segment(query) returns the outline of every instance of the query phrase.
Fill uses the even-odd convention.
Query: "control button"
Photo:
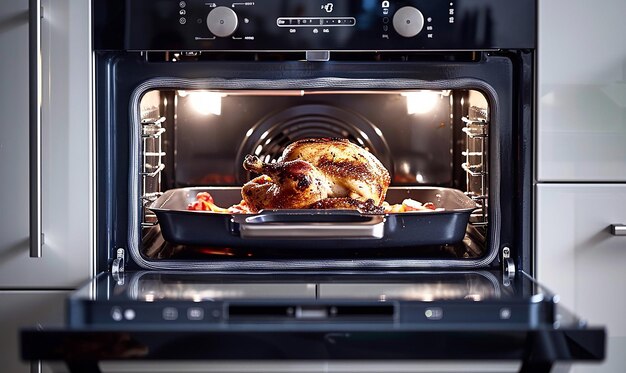
[[[126,309],[124,312],[124,317],[125,319],[130,321],[135,319],[136,315],[135,311],[132,309]]]
[[[113,307],[111,310],[111,316],[114,321],[121,321],[123,317],[122,310],[118,307]]]
[[[401,8],[394,14],[393,19],[393,24],[395,31],[399,34],[404,37],[414,37],[421,31],[424,24],[424,18],[421,12],[417,9],[410,6],[406,6]]]
[[[210,32],[218,37],[227,37],[233,34],[236,30],[238,26],[238,21],[237,14],[231,9],[223,5],[212,10],[207,17],[207,25]]]
[[[442,309],[437,307],[438,308],[429,308],[425,310],[425,315],[427,319],[432,320],[441,320],[443,317],[443,311]]]
[[[179,7],[181,8],[185,8],[186,6],[186,2],[184,1],[180,1],[179,3]]]
[[[500,319],[505,320],[507,320],[511,318],[511,312],[510,308],[504,308],[500,309]]]
[[[176,308],[172,307],[167,307],[163,309],[162,314],[163,319],[168,321],[172,321],[178,319],[178,311]]]
[[[182,25],[186,24],[186,18],[184,17],[180,17],[179,22]]]
[[[192,307],[187,310],[187,318],[192,321],[196,321],[203,320],[204,316],[204,311],[202,308],[198,307]]]
[[[384,17],[382,21],[383,21],[384,24],[387,24],[389,22],[389,18],[388,17]]]

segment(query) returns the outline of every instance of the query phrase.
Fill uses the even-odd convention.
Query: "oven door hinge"
[[[503,273],[503,277],[507,278],[510,280],[514,278],[516,272],[514,260],[511,256],[511,249],[506,246],[502,248],[502,259]]]
[[[118,248],[116,252],[116,258],[112,261],[111,271],[113,278],[117,281],[120,279],[122,274],[123,274],[125,265],[125,250],[122,248]]]

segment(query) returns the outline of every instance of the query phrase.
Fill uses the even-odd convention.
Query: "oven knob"
[[[231,9],[225,6],[221,6],[211,10],[207,17],[207,25],[210,32],[217,37],[227,37],[233,34],[236,30],[238,26],[238,18],[236,13]]]
[[[394,14],[392,23],[394,28],[397,33],[404,37],[414,37],[421,31],[424,25],[424,18],[421,12],[415,8],[410,6],[406,6],[401,8]]]

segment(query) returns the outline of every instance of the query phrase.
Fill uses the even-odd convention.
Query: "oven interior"
[[[487,95],[476,89],[281,89],[194,89],[160,88],[147,90],[141,97],[139,104],[140,131],[139,148],[140,164],[138,168],[140,231],[138,249],[144,260],[152,262],[166,261],[225,262],[237,260],[351,260],[355,259],[476,260],[485,257],[489,251],[489,140],[492,105]],[[325,249],[301,247],[296,240],[290,247],[225,247],[221,245],[192,245],[169,242],[162,235],[158,219],[149,206],[167,190],[190,187],[240,187],[254,177],[242,167],[244,156],[252,154],[269,163],[275,162],[289,143],[306,138],[344,138],[363,147],[376,156],[389,171],[391,178],[390,190],[425,186],[451,188],[462,192],[476,203],[476,208],[470,215],[463,239],[454,243],[427,245],[395,245],[392,239],[379,248],[342,247],[341,241],[321,242]],[[238,201],[231,201],[214,201],[223,208]]]

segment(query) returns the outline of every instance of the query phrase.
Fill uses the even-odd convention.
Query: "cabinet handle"
[[[30,182],[29,189],[30,204],[29,208],[30,216],[30,257],[37,258],[42,257],[42,247],[43,243],[42,230],[42,177],[41,173],[42,153],[42,79],[41,36],[41,0],[29,0],[29,178]]]
[[[611,234],[617,236],[626,236],[626,224],[613,224],[610,226],[611,230]]]

